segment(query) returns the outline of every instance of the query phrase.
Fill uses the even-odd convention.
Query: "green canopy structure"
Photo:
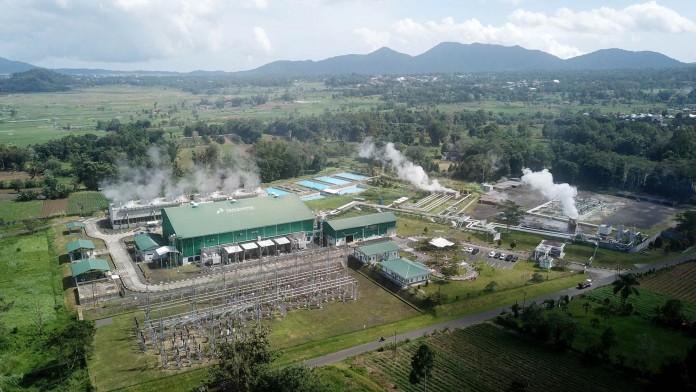
[[[111,271],[108,261],[104,259],[89,258],[73,263],[71,266],[72,275],[76,277],[92,271]]]
[[[89,240],[78,239],[70,242],[65,245],[69,253],[73,253],[77,251],[87,250],[91,250],[95,249],[95,245],[94,245],[93,241]]]
[[[78,221],[74,221],[67,224],[67,230],[71,232],[77,229],[81,230],[85,228],[85,224],[82,222]]]

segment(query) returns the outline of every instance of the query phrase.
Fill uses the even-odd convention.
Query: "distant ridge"
[[[101,69],[58,69],[54,71],[70,75],[96,75],[101,76],[116,75],[151,75],[156,76],[179,75],[287,76],[312,76],[350,74],[409,74],[548,70],[578,70],[641,69],[650,68],[657,69],[674,68],[694,65],[681,62],[657,52],[645,51],[636,52],[619,49],[604,49],[580,56],[564,60],[543,51],[526,49],[519,46],[507,46],[475,43],[471,44],[464,44],[453,42],[444,42],[417,56],[412,56],[384,47],[367,54],[350,54],[333,57],[318,61],[307,60],[303,61],[275,61],[251,70],[235,72],[211,71],[200,70],[187,73],[160,71],[112,71]],[[0,74],[8,74],[25,71],[35,67],[30,64],[0,58]]]
[[[23,72],[31,69],[36,67],[28,63],[23,62],[19,61],[15,61],[0,57],[0,74],[11,74],[19,72]]]
[[[613,69],[670,68],[674,68],[688,65],[679,61],[657,52],[645,51],[634,52],[621,49],[604,49],[565,60],[565,65],[567,69],[588,70]]]
[[[689,65],[659,53],[647,51],[635,52],[618,49],[606,49],[565,60],[542,51],[525,49],[519,46],[508,46],[484,44],[464,44],[452,42],[444,42],[417,56],[410,56],[385,48],[363,55],[342,55],[319,61],[276,61],[252,70],[239,72],[239,74],[260,76],[264,75],[309,76],[353,73],[362,74],[404,74],[435,73],[518,71],[541,70],[575,70],[669,68],[683,67]]]

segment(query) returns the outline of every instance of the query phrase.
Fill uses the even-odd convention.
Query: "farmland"
[[[41,218],[48,218],[57,215],[66,213],[68,205],[68,199],[59,199],[55,200],[44,200],[43,203],[41,213]]]
[[[375,352],[345,361],[350,367],[364,370],[387,390],[421,391],[424,386],[409,384],[408,377],[411,368],[410,361],[422,340],[427,342],[435,352],[435,360],[432,376],[428,376],[428,391],[497,391],[506,390],[513,381],[525,379],[530,383],[526,391],[543,391],[558,390],[561,385],[582,385],[593,391],[631,391],[640,389],[641,384],[633,379],[618,372],[583,361],[579,356],[555,351],[506,331],[489,323],[462,329],[440,332],[421,340],[412,341],[398,347],[395,353],[389,349],[382,352]],[[573,369],[573,371],[553,371],[559,369]]]
[[[696,305],[696,290],[694,290],[694,282],[696,282],[696,262],[690,262],[669,269],[658,274],[654,274],[644,277],[640,280],[641,288],[672,298],[678,299],[687,302],[692,305]]]
[[[630,296],[626,302],[633,305],[635,312],[645,318],[651,319],[655,314],[655,308],[659,306],[663,306],[668,299],[673,298],[672,296],[652,291],[649,287],[643,287],[642,283],[637,287],[640,294],[637,296]],[[614,286],[606,286],[601,288],[594,290],[587,294],[588,299],[598,302],[602,302],[605,298],[609,298],[613,303],[618,304],[620,297],[618,294],[614,295],[612,290]],[[694,281],[689,279],[675,279],[673,275],[671,282],[673,286],[677,287],[676,291],[688,297],[695,296]],[[684,313],[686,317],[692,320],[696,320],[696,304],[692,303],[684,303]],[[658,273],[656,279],[659,278],[662,273]],[[693,262],[688,264],[694,264]]]
[[[71,193],[68,199],[67,212],[70,215],[77,215],[88,216],[100,211],[105,211],[108,207],[108,201],[101,192],[89,191]]]

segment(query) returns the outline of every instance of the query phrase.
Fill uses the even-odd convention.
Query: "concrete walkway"
[[[415,339],[432,333],[437,330],[460,328],[482,323],[495,317],[505,310],[509,310],[509,306],[504,306],[464,317],[392,336],[385,336],[386,340],[382,342],[376,341],[355,346],[320,357],[311,359],[304,362],[309,367],[321,366],[344,360],[347,358],[380,348],[388,343],[392,343],[409,339]],[[548,299],[557,299],[562,296],[573,296],[604,286],[612,284],[615,279],[615,270],[603,270],[598,268],[588,269],[587,273],[596,273],[597,278],[593,278],[593,286],[583,289],[571,288],[536,298],[526,299],[526,303],[536,302],[541,303]],[[676,265],[695,259],[696,255],[683,255],[668,261],[623,272],[622,274],[631,273],[642,273],[652,269],[657,270]]]

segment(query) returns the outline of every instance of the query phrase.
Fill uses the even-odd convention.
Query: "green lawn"
[[[56,319],[55,308],[63,303],[62,280],[60,268],[57,262],[52,242],[53,229],[28,235],[0,238],[0,294],[6,303],[14,304],[3,314],[1,319],[8,331],[13,331],[16,327],[16,332],[6,335],[6,344],[0,345],[0,381],[4,375],[20,374],[31,369],[38,363],[43,363],[46,359],[43,352],[34,347],[29,339],[48,323]]]
[[[16,327],[23,328],[35,324],[37,311],[41,313],[45,321],[53,317],[53,309],[55,305],[62,302],[62,295],[59,266],[49,249],[49,242],[54,230],[49,230],[28,235],[0,238],[0,294],[8,301],[15,301],[14,305],[8,312],[3,315],[3,319],[9,329]]]
[[[21,202],[9,200],[0,200],[0,220],[7,222],[16,222],[31,218],[40,218],[43,204],[43,201],[37,200],[25,202]]]
[[[349,270],[352,276],[358,280],[358,300],[351,300],[326,304],[322,310],[309,310],[303,309],[290,311],[284,319],[274,319],[269,324],[272,329],[271,342],[274,347],[284,348],[330,337],[358,331],[418,316],[420,313],[355,271]]]

